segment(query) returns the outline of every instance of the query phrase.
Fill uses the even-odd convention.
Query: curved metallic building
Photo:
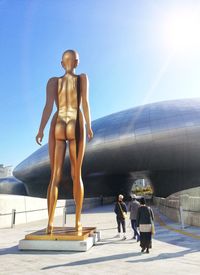
[[[24,183],[18,180],[14,177],[11,176],[11,177],[0,178],[0,194],[20,195],[26,196],[27,194],[24,184]]]
[[[165,197],[175,192],[185,189],[200,186],[200,99],[188,99],[159,102],[133,108],[103,117],[92,122],[94,134],[94,139],[87,144],[83,168],[83,177],[85,189],[85,197],[104,195],[105,196],[115,195],[121,193],[128,194],[135,179],[147,177],[151,180],[155,195]],[[30,156],[17,166],[14,170],[15,177],[25,182],[29,195],[34,196],[46,197],[47,186],[49,182],[50,172],[47,144]],[[59,198],[67,198],[72,197],[72,184],[69,172],[69,157],[67,152],[62,182],[59,194]]]

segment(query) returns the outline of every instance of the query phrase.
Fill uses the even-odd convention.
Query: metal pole
[[[66,207],[64,207],[63,210],[63,228],[65,226],[66,222]]]
[[[181,224],[181,228],[184,229],[184,223],[183,210],[182,206],[180,206],[180,218]]]
[[[11,222],[11,228],[13,228],[15,224],[16,213],[16,209],[12,209]]]

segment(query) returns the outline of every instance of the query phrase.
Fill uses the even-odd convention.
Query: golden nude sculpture
[[[81,218],[81,213],[84,195],[84,189],[81,175],[81,171],[85,147],[85,121],[89,140],[93,138],[93,132],[91,126],[90,110],[88,96],[88,79],[86,74],[76,75],[75,70],[79,62],[79,57],[77,52],[73,50],[68,50],[63,53],[61,64],[65,70],[65,74],[61,77],[55,77],[50,79],[47,84],[46,95],[46,103],[44,108],[38,133],[36,137],[37,142],[40,146],[43,138],[43,132],[46,125],[52,112],[54,102],[57,107],[57,111],[54,115],[51,124],[49,134],[49,152],[51,172],[51,177],[47,193],[48,217],[47,234],[51,234],[53,231],[53,221],[58,195],[58,188],[62,177],[62,173],[66,150],[66,141],[68,141],[71,167],[71,175],[73,182],[73,194],[76,206],[76,215],[75,228],[79,233],[82,229]],[[83,115],[80,108],[82,105]]]

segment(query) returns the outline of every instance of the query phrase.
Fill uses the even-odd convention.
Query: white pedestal
[[[94,244],[94,238],[92,237],[88,237],[86,240],[82,241],[75,241],[55,240],[26,240],[24,239],[19,241],[19,246],[18,246],[20,250],[34,250],[53,251],[86,251],[91,248]]]
[[[26,236],[25,239],[21,240],[20,241],[18,246],[19,250],[37,250],[42,251],[40,250],[47,251],[86,251],[88,250],[100,240],[100,235],[101,235],[99,231],[91,232],[89,235],[87,234],[81,236],[69,235],[66,236],[61,234],[56,233],[53,235],[45,235],[44,230],[40,230],[42,231],[35,232]],[[72,238],[80,238],[78,239],[74,239]]]

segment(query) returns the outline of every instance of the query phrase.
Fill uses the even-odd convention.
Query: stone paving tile
[[[153,248],[149,254],[141,254],[140,251],[139,243],[132,239],[132,231],[129,220],[127,223],[127,240],[123,241],[114,237],[116,234],[116,221],[113,212],[113,205],[87,210],[82,216],[83,226],[96,226],[102,232],[102,238],[100,242],[87,252],[71,252],[19,251],[17,246],[19,241],[24,235],[36,230],[46,227],[46,221],[39,221],[17,226],[13,229],[4,229],[0,230],[0,274],[50,274],[65,274],[69,275],[90,274],[119,274],[123,275],[128,274],[146,274],[151,275],[166,274],[170,275],[199,274],[200,266],[200,241],[176,232],[171,231],[156,223],[156,234],[153,240]],[[68,226],[73,226],[74,222],[74,215],[71,214],[67,216]],[[58,217],[55,222],[60,227],[62,223],[62,217]],[[190,231],[194,233],[199,232],[199,228],[191,226]],[[178,224],[171,222],[174,226],[178,227]],[[169,219],[164,221],[170,223]]]

